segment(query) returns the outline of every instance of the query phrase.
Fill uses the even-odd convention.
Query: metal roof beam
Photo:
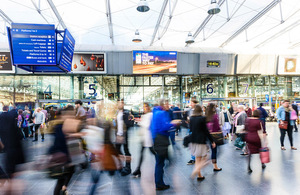
[[[162,8],[156,24],[153,35],[152,34],[152,39],[150,43],[150,46],[152,46],[154,42],[154,40],[156,36],[158,30],[162,19],[168,2],[168,0],[164,0]]]
[[[39,7],[34,0],[31,0],[31,1],[34,6],[36,10],[49,25],[49,22],[48,21],[42,13],[40,7],[40,0],[39,1]]]
[[[0,8],[0,17],[2,17],[5,21],[11,25],[12,22],[13,24],[13,22]]]
[[[109,35],[112,42],[113,45],[114,43],[113,27],[111,13],[110,0],[106,0],[106,13],[108,25],[109,31]]]
[[[249,21],[245,24],[239,29],[230,37],[223,43],[219,46],[222,48],[225,46],[235,38],[241,33],[248,28],[263,16],[267,13],[278,4],[281,0],[274,0],[256,15]]]
[[[60,24],[64,30],[65,29],[67,28],[64,22],[57,9],[52,0],[47,0],[49,5],[50,5],[51,8],[57,18],[59,22],[59,26]]]

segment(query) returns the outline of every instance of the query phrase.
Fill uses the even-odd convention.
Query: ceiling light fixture
[[[140,2],[138,4],[137,10],[140,12],[146,12],[150,10],[148,3],[146,0],[140,0]]]
[[[188,36],[185,42],[187,44],[191,44],[195,42],[194,40],[194,36],[193,38],[191,31],[190,33],[189,31]]]
[[[211,15],[216,14],[217,14],[221,11],[219,6],[216,1],[217,0],[211,0],[211,3],[208,10],[208,14],[213,14]]]
[[[133,39],[132,38],[132,42],[138,43],[142,42],[142,39],[140,37],[139,32],[137,29],[135,32],[135,35]]]

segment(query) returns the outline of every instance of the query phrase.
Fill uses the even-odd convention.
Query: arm
[[[210,141],[212,144],[214,142],[212,138],[212,136],[211,136],[206,124],[206,119],[204,116],[202,122],[201,120],[202,124],[201,122],[202,126],[201,124],[200,128],[203,129],[204,132],[207,137]]]

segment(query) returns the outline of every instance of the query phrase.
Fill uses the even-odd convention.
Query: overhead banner
[[[91,54],[77,53],[73,55],[72,72],[75,73],[79,73],[102,74],[107,73],[106,62],[106,57],[105,53]]]
[[[133,74],[160,74],[158,73],[167,74],[176,74],[177,72],[177,52],[175,51],[133,51]]]
[[[278,65],[278,74],[281,75],[299,75],[300,73],[300,58],[295,57],[291,56],[287,56],[287,57],[280,56],[279,58]]]
[[[11,60],[10,52],[0,52],[0,73],[14,73],[14,69],[12,65]]]

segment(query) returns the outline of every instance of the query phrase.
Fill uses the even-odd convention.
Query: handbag
[[[241,149],[244,148],[245,144],[245,143],[242,138],[243,137],[237,137],[235,141],[234,146],[236,146],[236,147]]]
[[[168,156],[168,146],[170,145],[169,138],[169,137],[161,135],[158,134],[154,141],[154,149],[156,152],[158,156],[167,158]]]
[[[283,121],[279,123],[279,127],[280,129],[284,129],[287,130],[288,128],[288,122],[287,121]]]
[[[115,143],[120,144],[125,144],[125,136],[116,135],[116,139]]]
[[[185,136],[183,140],[183,145],[184,147],[188,147],[191,142],[192,134],[188,134],[190,135]]]
[[[216,145],[223,145],[224,143],[224,139],[223,132],[213,132],[209,134],[213,137],[212,138]]]
[[[265,148],[261,148],[259,153],[260,155],[261,163],[269,163],[270,161],[270,152],[268,147],[263,147]]]
[[[104,144],[102,152],[100,156],[100,162],[102,169],[102,170],[109,171],[113,171],[122,169],[121,162],[118,157],[118,153],[112,144]]]
[[[75,133],[79,132],[81,124],[81,121],[76,119],[71,119],[69,118],[64,121],[62,129],[65,134],[74,133]]]
[[[236,132],[237,134],[244,133],[245,127],[245,125],[237,125],[236,128]]]

